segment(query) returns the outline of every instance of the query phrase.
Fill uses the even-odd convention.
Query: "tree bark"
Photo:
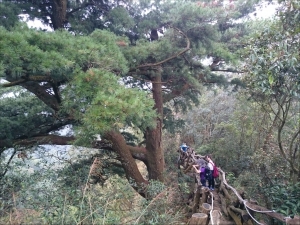
[[[231,210],[230,208],[227,208],[227,210],[229,214],[236,224],[237,225],[242,225],[242,223],[239,217],[232,211]]]
[[[287,218],[286,220],[286,224],[289,225],[299,225],[300,223],[300,216],[296,216],[292,219],[293,218]]]
[[[247,202],[246,205],[248,208],[259,211],[264,211],[264,215],[265,214],[273,218],[275,218],[280,221],[285,222],[286,222],[286,217],[283,215],[279,213],[273,212],[270,210],[264,207]]]
[[[222,195],[220,193],[219,195],[221,203],[221,207],[224,214],[228,217],[227,206],[226,201]]]
[[[190,170],[193,166],[193,164],[189,164],[191,165],[187,165],[189,166],[183,171],[185,174],[190,171]]]
[[[250,224],[248,225],[252,224],[251,219],[250,221],[250,217],[246,211],[238,208],[236,208],[233,206],[228,207],[234,212],[235,212],[239,214],[240,214],[240,215],[243,220],[245,224]],[[249,221],[251,222],[248,222]]]
[[[53,4],[52,5],[53,9],[53,13],[51,16],[52,25],[54,30],[60,29],[64,28],[64,26],[67,20],[66,18],[67,12],[67,0],[53,0]]]
[[[201,199],[200,206],[202,206],[202,204],[207,202],[207,200],[209,193],[209,189],[208,188],[204,188],[202,187],[201,191],[202,189],[202,195]]]
[[[190,219],[189,225],[206,225],[208,217],[207,214],[201,213],[195,213],[191,216],[193,217]]]
[[[224,184],[223,179],[221,179],[220,189],[224,194],[225,197],[232,203],[233,202],[231,197],[228,192]]]
[[[207,214],[209,214],[211,209],[212,209],[210,204],[206,203],[203,203],[201,206],[201,212]]]
[[[145,134],[147,154],[148,162],[147,167],[148,169],[149,179],[153,179],[158,180],[162,182],[164,181],[163,173],[165,164],[163,151],[162,146],[162,134],[163,112],[162,87],[161,78],[161,72],[158,71],[155,76],[152,76],[152,93],[155,104],[154,108],[155,108],[158,115],[156,122],[156,127],[151,129],[152,128],[147,129]]]
[[[129,181],[131,180],[135,181],[136,185],[132,185],[132,186],[140,195],[144,197],[145,195],[144,190],[145,192],[145,187],[148,183],[148,181],[144,179],[139,170],[136,163],[134,158],[132,157],[130,149],[122,135],[119,132],[115,131],[109,131],[111,132],[107,132],[104,136],[107,140],[111,141],[112,147],[112,149],[118,153],[120,157],[120,162],[121,162],[125,172],[126,176],[126,177]]]
[[[60,107],[60,105],[57,99],[54,95],[50,95],[49,92],[47,92],[46,88],[45,88],[41,86],[37,83],[30,81],[19,85],[25,88],[32,93],[36,95],[36,97],[37,97],[48,106],[52,108],[55,111],[59,111]]]
[[[221,224],[220,223],[221,212],[218,210],[213,210],[212,215],[209,222],[209,225],[223,225]]]
[[[194,213],[196,213],[197,210],[199,205],[200,199],[201,189],[201,185],[197,185],[197,189],[195,194],[194,197],[193,204],[194,202],[193,206],[192,211]]]
[[[55,135],[42,135],[44,136],[39,136],[28,138],[21,139],[12,141],[0,140],[0,148],[6,148],[13,147],[16,145],[23,146],[27,146],[25,147],[36,145],[50,144],[57,145],[67,145],[72,144],[70,143],[76,139],[74,137],[70,137]]]

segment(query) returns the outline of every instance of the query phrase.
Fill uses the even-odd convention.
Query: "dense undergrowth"
[[[81,156],[76,159],[63,159],[63,157],[55,157],[48,154],[43,156],[39,149],[39,161],[33,154],[24,159],[16,158],[11,165],[10,171],[1,181],[1,187],[0,224],[107,224],[184,224],[192,214],[187,200],[193,190],[193,184],[194,180],[189,177],[179,173],[177,166],[178,150],[178,139],[171,134],[165,134],[165,155],[166,167],[164,184],[153,180],[147,190],[147,199],[143,198],[134,191],[124,176],[121,169],[115,176],[111,173],[108,180],[103,184],[89,184],[88,182],[91,159],[84,157],[84,151],[80,150]],[[271,166],[275,159],[270,159],[266,165],[271,174],[261,172],[257,164],[254,168],[251,163],[244,169],[237,171],[236,168],[230,170],[230,158],[227,165],[215,156],[215,161],[220,168],[225,168],[227,181],[239,191],[244,193],[246,198],[256,199],[260,205],[265,206],[287,216],[300,215],[299,195],[300,191],[299,183],[288,182],[288,175],[283,169],[273,177]],[[197,150],[199,154],[203,155],[209,152],[218,156],[221,150],[208,151],[207,145],[203,145]],[[143,163],[138,162],[140,170],[144,171],[143,176],[147,176]],[[249,158],[253,164],[256,159],[256,155]],[[224,147],[222,151],[227,151]]]
[[[1,181],[1,187],[0,224],[179,224],[184,223],[184,207],[181,201],[183,197],[178,189],[176,168],[172,173],[173,168],[167,169],[166,180],[165,184],[153,180],[147,188],[147,199],[142,197],[136,193],[125,178],[122,172],[118,175],[112,175],[103,185],[99,184],[89,184],[88,179],[91,162],[81,154],[81,159],[70,159],[59,161],[53,160],[53,155],[51,163],[45,159],[37,162],[36,156],[33,154],[26,159],[16,159],[11,165],[10,172]],[[138,162],[140,169],[146,171],[142,163]],[[175,156],[173,155],[168,158],[172,161]]]

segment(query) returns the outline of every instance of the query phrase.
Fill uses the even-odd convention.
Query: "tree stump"
[[[209,193],[209,189],[205,187],[202,187],[201,191],[202,189],[202,195],[200,205],[201,208],[202,204],[207,202],[207,200]]]
[[[293,218],[286,218],[286,224],[289,225],[299,225],[300,223],[300,216],[296,216]]]
[[[206,203],[203,203],[201,207],[201,212],[206,214],[210,214],[209,213],[211,210],[212,209],[210,204]]]
[[[197,186],[197,189],[195,194],[194,197],[192,212],[195,213],[197,212],[195,211],[197,211],[200,200],[201,186]]]
[[[191,218],[189,224],[190,225],[206,225],[207,223],[208,215],[203,213],[194,213]]]

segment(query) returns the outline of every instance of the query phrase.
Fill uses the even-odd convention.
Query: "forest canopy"
[[[174,174],[168,175],[169,171],[174,171],[180,143],[187,142],[199,155],[212,154],[219,166],[229,171],[237,186],[256,196],[264,196],[267,208],[279,207],[286,215],[299,214],[299,205],[294,201],[296,196],[292,193],[286,204],[279,203],[280,194],[270,195],[276,187],[284,192],[293,193],[289,188],[297,189],[300,176],[299,151],[300,130],[299,121],[299,1],[280,1],[278,11],[271,20],[253,20],[248,16],[263,4],[272,4],[272,2],[252,1],[123,1],[59,0],[51,1],[5,0],[0,2],[0,11],[4,16],[0,18],[0,74],[1,78],[0,127],[0,182],[12,182],[6,188],[14,193],[22,190],[13,188],[20,178],[14,172],[49,146],[53,146],[51,152],[59,146],[70,146],[80,149],[90,149],[90,153],[79,155],[76,161],[61,169],[59,178],[49,171],[49,180],[58,179],[63,190],[69,193],[86,185],[87,176],[96,178],[91,183],[95,188],[97,183],[109,185],[109,180],[118,180],[115,175],[126,178],[129,186],[142,197],[149,200],[171,183]],[[29,28],[26,22],[21,21],[21,15],[26,15],[31,20],[37,19],[53,30]],[[69,204],[74,217],[82,219],[75,208],[83,195],[76,193],[76,201]],[[176,182],[182,189],[184,181],[178,176]],[[247,185],[255,179],[260,188]],[[9,211],[13,205],[6,203],[3,207]],[[59,203],[63,204],[64,195],[58,195]],[[78,180],[73,183],[65,177],[69,176]],[[42,213],[54,212],[45,208]],[[97,167],[96,175],[90,173]],[[32,178],[29,172],[25,179]],[[82,202],[80,207],[89,207]],[[101,212],[98,216],[105,221]],[[14,163],[15,159],[20,159],[19,163]],[[46,219],[54,218],[47,214]],[[101,204],[98,198],[95,204]],[[19,198],[20,207],[23,199]],[[158,189],[152,193],[151,188]]]

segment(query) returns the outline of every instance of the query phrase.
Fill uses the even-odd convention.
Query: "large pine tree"
[[[233,68],[239,57],[236,53],[243,46],[242,41],[244,35],[248,32],[244,25],[235,21],[243,18],[253,10],[253,1],[232,1],[230,5],[222,1],[197,2],[193,1],[155,1],[125,2],[93,1],[62,1],[7,1],[17,3],[33,18],[39,18],[52,26],[55,31],[47,33],[28,29],[23,23],[11,31],[0,28],[0,67],[1,75],[7,82],[2,85],[10,92],[12,87],[19,86],[13,99],[4,98],[6,92],[2,90],[4,100],[1,109],[1,153],[11,147],[19,148],[23,146],[37,144],[66,144],[73,140],[77,140],[77,144],[107,149],[116,152],[128,179],[134,181],[134,186],[143,196],[145,186],[148,182],[141,174],[134,159],[142,160],[147,167],[149,179],[164,181],[163,173],[165,165],[162,138],[162,128],[169,128],[165,120],[173,120],[172,111],[164,108],[166,103],[171,103],[174,110],[185,110],[196,103],[202,86],[218,84],[228,85],[227,73],[238,72]],[[56,131],[70,124],[79,129],[76,135],[67,137],[55,135]],[[130,130],[143,132],[142,138],[133,145],[128,143],[128,137],[124,131]],[[118,37],[107,31],[94,30],[98,29],[113,31]],[[94,137],[101,135],[101,142]],[[69,33],[60,29],[66,29]]]

